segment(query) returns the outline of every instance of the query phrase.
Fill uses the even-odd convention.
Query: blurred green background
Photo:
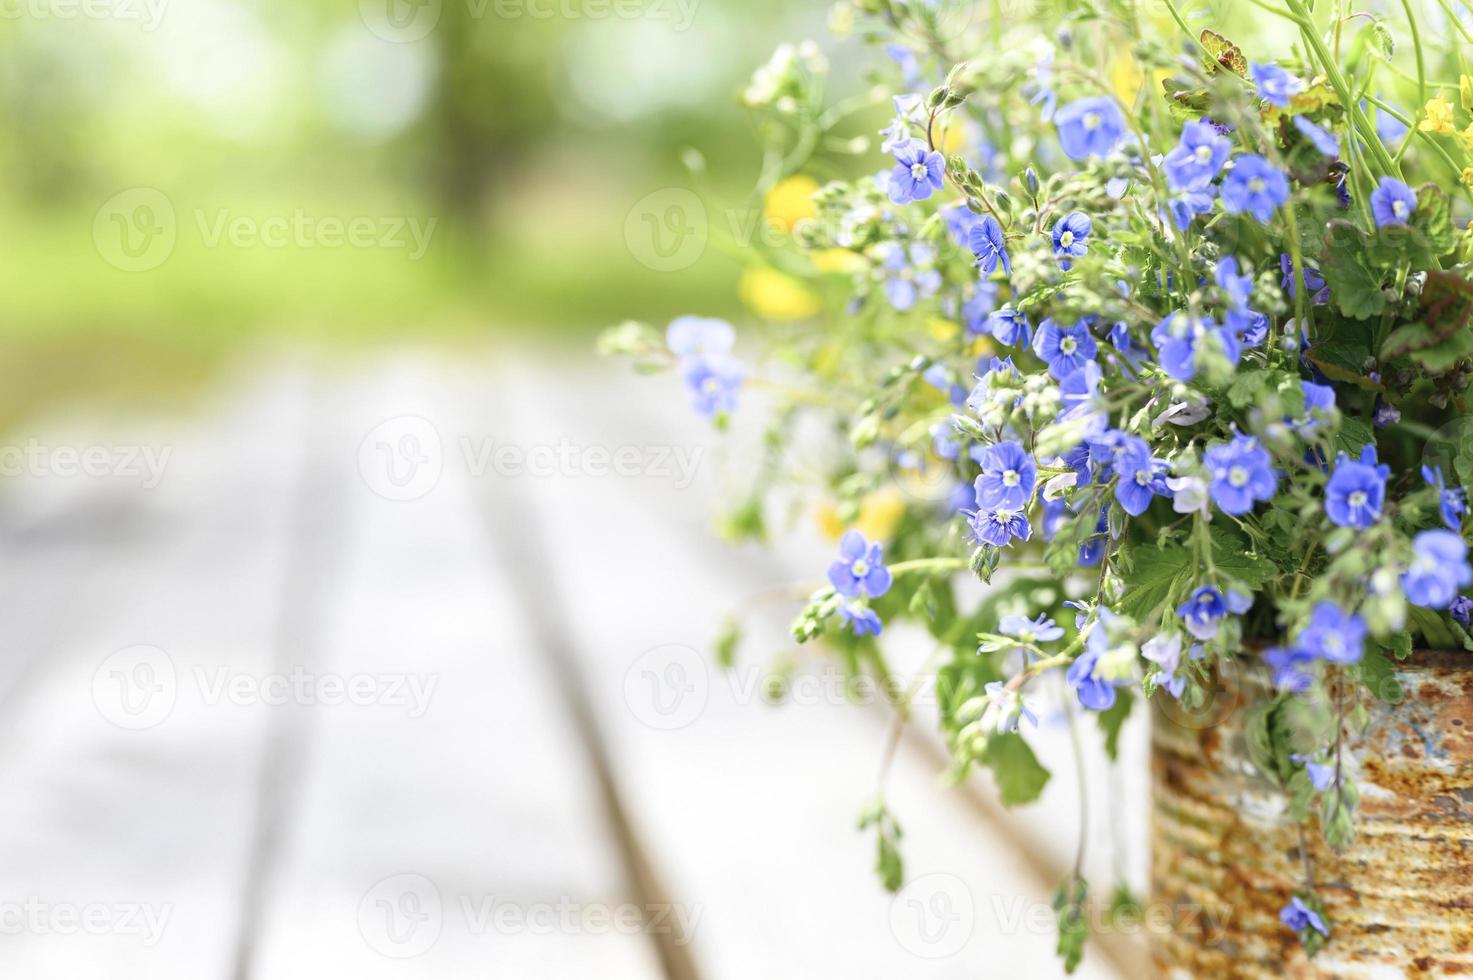
[[[6,0],[0,6],[0,100],[9,124],[0,145],[0,229],[5,287],[0,293],[0,412],[88,387],[199,380],[223,352],[278,336],[335,342],[476,340],[494,333],[587,335],[623,315],[659,320],[686,309],[716,310],[735,300],[739,264],[710,251],[678,276],[646,267],[625,246],[624,220],[637,201],[654,190],[691,183],[680,162],[682,148],[699,145],[706,157],[711,194],[742,200],[761,163],[738,92],[780,38],[824,37],[827,3],[766,0]],[[368,232],[356,246],[342,240],[355,220]]]

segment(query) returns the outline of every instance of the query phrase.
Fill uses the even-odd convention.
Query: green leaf
[[[1342,314],[1353,319],[1365,319],[1383,313],[1387,299],[1381,289],[1381,278],[1370,271],[1366,263],[1367,237],[1362,231],[1347,221],[1337,220],[1329,223],[1320,261],[1320,271],[1330,289],[1332,302]]]
[[[1398,704],[1404,695],[1400,682],[1396,678],[1394,668],[1390,660],[1383,654],[1375,650],[1367,650],[1358,667],[1361,679],[1369,691],[1379,700],[1388,704]]]
[[[1461,645],[1441,614],[1433,610],[1414,605],[1409,607],[1410,626],[1421,635],[1426,646],[1435,650],[1457,650]]]
[[[1240,533],[1225,524],[1213,524],[1210,534],[1213,548],[1213,560],[1218,569],[1250,590],[1257,590],[1269,578],[1278,573],[1277,567],[1266,557],[1256,553]]]
[[[1030,803],[1037,799],[1050,778],[1050,774],[1038,761],[1032,750],[1021,736],[1013,733],[1005,733],[990,737],[982,761],[993,770],[1002,803],[1009,807]]]
[[[1457,233],[1451,214],[1451,202],[1447,194],[1435,184],[1426,183],[1417,190],[1417,204],[1411,223],[1422,235],[1430,250],[1430,257],[1435,259],[1452,251],[1456,243]]]
[[[1118,759],[1118,746],[1120,733],[1132,709],[1134,698],[1128,688],[1120,691],[1114,704],[1105,711],[1097,713],[1097,720],[1100,728],[1104,735],[1104,744],[1107,755],[1112,761]]]
[[[1088,896],[1088,885],[1084,879],[1074,874],[1056,891],[1052,905],[1056,914],[1058,930],[1057,954],[1063,961],[1065,973],[1071,975],[1081,962],[1089,932],[1089,925],[1083,909]]]
[[[1163,548],[1154,544],[1140,544],[1133,549],[1133,561],[1130,571],[1122,575],[1126,586],[1117,611],[1139,622],[1145,622],[1168,599],[1177,580],[1191,563],[1187,548],[1173,544]]]
[[[1341,426],[1335,437],[1335,445],[1338,450],[1357,457],[1365,445],[1375,443],[1374,429],[1371,422],[1356,416],[1343,416]]]

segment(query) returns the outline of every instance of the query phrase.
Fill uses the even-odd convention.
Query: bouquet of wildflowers
[[[1208,702],[1222,670],[1256,668],[1269,674],[1275,697],[1254,709],[1255,760],[1289,795],[1291,812],[1340,847],[1352,840],[1358,792],[1339,752],[1342,733],[1365,720],[1338,691],[1355,684],[1390,699],[1392,665],[1418,648],[1473,649],[1465,490],[1473,475],[1473,428],[1461,424],[1473,363],[1473,241],[1465,224],[1473,173],[1473,85],[1459,52],[1473,18],[1439,1],[1435,31],[1406,4],[1401,20],[1302,0],[1248,0],[1281,37],[1279,50],[1244,50],[1173,3],[1078,0],[1060,5],[1056,23],[1005,24],[995,5],[856,0],[835,7],[834,27],[875,45],[870,90],[847,103],[824,104],[828,66],[815,46],[781,48],[744,95],[768,152],[759,187],[790,241],[753,250],[748,277],[783,297],[752,330],[753,354],[737,357],[737,332],[724,321],[683,316],[662,332],[630,322],[605,335],[605,348],[678,370],[695,410],[722,425],[757,385],[777,392],[769,461],[803,416],[818,418],[839,446],[815,491],[847,527],[825,576],[792,625],[796,640],[828,642],[852,669],[889,677],[881,637],[897,618],[920,622],[948,652],[939,677],[940,718],[960,776],[985,766],[1010,804],[1035,799],[1048,777],[1027,744],[1041,677],[1062,677],[1070,720],[1094,716],[1110,749],[1134,701],[1157,697],[1191,711]],[[1085,885],[1077,869],[1059,892],[1060,951],[1071,969],[1082,953]],[[1313,953],[1334,928],[1308,881],[1281,916]],[[764,495],[785,483],[781,465],[763,465],[730,530],[765,534]],[[887,884],[899,885],[898,831],[881,801],[868,810]],[[811,176],[840,168],[826,147],[885,158],[877,173],[820,183]],[[845,135],[879,101],[894,111],[877,140]],[[980,601],[959,587],[968,576],[993,584]]]

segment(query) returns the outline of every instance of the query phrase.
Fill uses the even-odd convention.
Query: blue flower
[[[1037,356],[1048,364],[1049,373],[1056,379],[1060,379],[1080,369],[1094,357],[1097,347],[1096,341],[1089,331],[1087,322],[1082,320],[1069,327],[1062,327],[1051,319],[1046,319],[1040,324],[1033,341],[1033,349]]]
[[[1312,928],[1323,936],[1328,936],[1329,932],[1325,924],[1319,915],[1296,896],[1280,911],[1280,921],[1294,931],[1300,933]]]
[[[1303,765],[1315,789],[1322,792],[1334,783],[1336,771],[1334,766],[1314,762],[1311,757],[1300,753],[1291,753],[1290,759]]]
[[[1214,503],[1225,513],[1236,516],[1248,513],[1258,501],[1267,501],[1273,497],[1277,489],[1278,479],[1269,454],[1253,437],[1238,435],[1229,443],[1214,445],[1204,453],[1204,464],[1210,476],[1208,491]]]
[[[1132,516],[1138,516],[1145,512],[1155,496],[1171,496],[1166,484],[1166,462],[1151,456],[1148,444],[1137,437],[1133,437],[1124,452],[1116,457],[1114,468],[1118,480],[1115,494],[1123,509]]]
[[[841,604],[839,611],[844,622],[849,625],[855,636],[878,635],[882,632],[883,624],[877,614],[862,601],[849,601]]]
[[[986,326],[988,331],[997,342],[1006,346],[1025,346],[1030,345],[1033,333],[1032,327],[1026,315],[1020,311],[1009,307],[991,313],[988,317]]]
[[[1251,76],[1257,87],[1259,96],[1279,108],[1288,108],[1293,97],[1304,91],[1305,82],[1274,63],[1252,63],[1250,70]]]
[[[887,248],[884,266],[888,273],[884,287],[887,298],[894,309],[903,312],[912,308],[918,300],[934,294],[942,285],[942,278],[939,272],[929,265],[935,258],[934,247],[924,243],[913,243],[908,252],[893,243]]]
[[[1304,135],[1321,154],[1327,157],[1334,158],[1338,157],[1340,150],[1338,141],[1334,135],[1305,117],[1296,115],[1293,119],[1293,124],[1300,133]]]
[[[1152,330],[1151,339],[1158,349],[1160,364],[1167,374],[1179,381],[1189,381],[1196,377],[1198,351],[1204,339],[1216,345],[1229,362],[1235,365],[1241,357],[1241,344],[1231,330],[1219,328],[1211,317],[1196,317],[1180,311],[1165,316]]]
[[[1322,417],[1332,411],[1337,403],[1333,387],[1302,380],[1301,385],[1305,400],[1305,416],[1300,420],[1292,421],[1294,428],[1307,438],[1312,437],[1317,430]]]
[[[1021,615],[1010,615],[1001,617],[998,627],[998,633],[1035,645],[1054,641],[1062,637],[1065,631],[1044,614],[1040,614],[1036,619],[1031,620]]]
[[[1168,207],[1171,218],[1178,228],[1184,231],[1191,226],[1192,222],[1197,215],[1211,212],[1215,200],[1210,194],[1202,192],[1184,192],[1168,199]]]
[[[1052,234],[1054,254],[1060,258],[1062,268],[1067,271],[1071,267],[1072,259],[1085,255],[1088,249],[1088,238],[1092,229],[1091,219],[1082,212],[1074,211],[1059,219],[1055,225]]]
[[[1380,518],[1385,495],[1385,485],[1390,472],[1389,466],[1378,464],[1375,446],[1368,444],[1363,450],[1360,459],[1356,461],[1341,453],[1326,487],[1325,512],[1333,522],[1341,527],[1367,528]]]
[[[734,330],[728,322],[720,319],[688,315],[679,317],[672,321],[667,329],[666,343],[671,352],[682,357],[730,353],[734,343]]]
[[[844,534],[840,542],[840,558],[831,564],[828,571],[829,582],[840,595],[851,598],[862,596],[877,597],[888,591],[893,578],[883,563],[883,553],[881,544],[869,544],[861,533],[855,530],[850,530]]]
[[[1077,407],[1084,411],[1091,411],[1103,377],[1103,373],[1098,364],[1090,360],[1080,369],[1059,380],[1059,388],[1064,408],[1060,417],[1069,416]]]
[[[978,280],[975,293],[962,304],[962,317],[968,334],[977,335],[988,331],[992,312],[995,307],[999,284],[989,280]]]
[[[1461,529],[1461,516],[1467,511],[1467,491],[1463,488],[1446,488],[1441,468],[1424,464],[1422,474],[1425,481],[1437,491],[1439,503],[1439,513],[1447,527],[1453,530]]]
[[[1179,192],[1201,192],[1208,186],[1221,170],[1230,153],[1232,143],[1211,124],[1201,121],[1189,121],[1183,127],[1178,145],[1166,154],[1161,164],[1171,190]]]
[[[1408,131],[1408,127],[1388,111],[1384,110],[1378,110],[1375,122],[1377,133],[1384,144],[1400,143]],[[1367,106],[1362,101],[1363,112]]]
[[[1473,600],[1464,595],[1458,595],[1449,606],[1449,612],[1456,621],[1466,628],[1473,626]]]
[[[985,509],[1005,508],[1017,511],[1025,509],[1032,497],[1036,482],[1037,466],[1030,454],[1018,442],[1008,441],[987,447],[981,460],[982,472],[976,479],[974,485],[978,507]]]
[[[1310,653],[1298,648],[1271,647],[1263,652],[1264,660],[1272,670],[1274,686],[1281,691],[1288,693],[1301,693],[1309,688],[1314,678],[1309,671],[1315,659]]]
[[[695,411],[703,417],[710,418],[731,413],[736,410],[737,394],[744,378],[744,369],[737,360],[725,354],[714,353],[684,357],[681,362],[681,373]]]
[[[1226,211],[1231,214],[1248,212],[1261,223],[1269,223],[1276,209],[1288,200],[1289,184],[1286,175],[1274,167],[1262,156],[1255,154],[1243,154],[1235,158],[1219,194]]]
[[[1112,98],[1100,96],[1083,98],[1070,103],[1057,111],[1054,117],[1060,143],[1065,155],[1079,162],[1091,156],[1107,156],[1122,140],[1126,131],[1126,121],[1117,103]]]
[[[1003,507],[981,509],[970,516],[970,525],[973,535],[978,542],[1001,547],[1007,546],[1013,539],[1028,540],[1031,535],[1031,527],[1024,512]]]
[[[1345,612],[1332,602],[1322,601],[1312,609],[1310,622],[1299,635],[1297,644],[1300,650],[1314,658],[1337,664],[1357,664],[1363,657],[1367,627],[1359,616]]]
[[[1329,301],[1329,290],[1318,268],[1306,261],[1303,272],[1303,276],[1306,287],[1314,294],[1311,303],[1321,306]],[[1293,259],[1286,253],[1281,253],[1280,263],[1282,272],[1281,287],[1287,290],[1291,298],[1297,296],[1298,277],[1294,275]]]
[[[1467,562],[1467,546],[1458,534],[1444,529],[1421,531],[1413,540],[1414,559],[1402,578],[1402,586],[1408,600],[1418,606],[1435,609],[1446,609],[1451,605],[1461,589],[1473,583],[1473,570]]]
[[[1406,184],[1392,177],[1381,177],[1377,189],[1370,194],[1370,205],[1377,228],[1389,225],[1406,224],[1417,207],[1416,195]]]
[[[930,426],[928,430],[933,442],[933,451],[938,458],[951,461],[959,460],[960,452],[955,430],[949,421],[939,421]],[[969,495],[964,506],[970,506],[972,501]]]
[[[971,227],[968,233],[968,246],[977,258],[976,265],[981,269],[984,276],[990,276],[1001,262],[1005,275],[1011,275],[1010,261],[1005,245],[1005,238],[1002,228],[995,217],[987,215]]]
[[[905,88],[914,89],[924,80],[917,57],[910,49],[898,44],[892,43],[885,46],[885,53],[901,68]]]
[[[920,140],[910,139],[894,148],[893,155],[897,162],[891,171],[888,187],[891,202],[898,205],[927,199],[944,185],[945,162],[941,152],[931,150]]]
[[[1066,682],[1074,689],[1081,704],[1087,709],[1095,711],[1105,711],[1114,706],[1117,696],[1116,689],[1117,683],[1096,676],[1099,661],[1108,651],[1108,639],[1105,623],[1097,621],[1090,629],[1085,651],[1073,661],[1066,673]]]
[[[1221,258],[1215,270],[1215,282],[1227,295],[1230,305],[1234,309],[1246,309],[1251,297],[1253,282],[1253,276],[1239,273],[1239,264],[1236,257],[1230,255]]]
[[[1247,595],[1231,590],[1225,595],[1214,586],[1201,586],[1196,589],[1187,600],[1177,608],[1177,614],[1181,616],[1188,631],[1197,639],[1207,641],[1217,637],[1222,619],[1230,613],[1241,615],[1251,607],[1252,599]]]

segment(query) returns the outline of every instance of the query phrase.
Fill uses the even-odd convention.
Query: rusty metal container
[[[1246,706],[1269,696],[1268,677],[1256,657],[1243,658],[1237,677],[1225,678],[1209,713],[1187,718],[1157,706],[1153,728],[1152,902],[1171,911],[1172,928],[1152,934],[1152,956],[1158,976],[1168,978],[1311,978],[1473,977],[1473,653],[1419,653],[1396,671],[1404,696],[1395,706],[1365,700],[1371,723],[1364,735],[1348,734],[1346,757],[1361,786],[1357,839],[1343,854],[1329,850],[1313,824],[1304,834],[1333,929],[1329,944],[1310,961],[1291,932],[1279,923],[1278,912],[1304,880],[1300,832],[1287,815],[1284,794],[1255,769],[1245,745]]]

